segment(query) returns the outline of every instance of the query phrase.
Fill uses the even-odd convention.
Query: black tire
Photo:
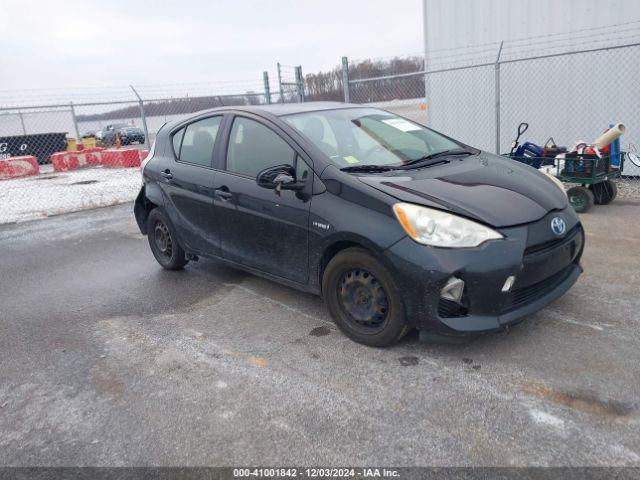
[[[570,203],[576,212],[581,213],[587,212],[594,204],[595,201],[593,193],[587,188],[582,186],[571,187],[567,192],[567,195]]]
[[[386,347],[399,341],[410,329],[406,322],[404,305],[391,274],[385,266],[364,249],[355,247],[342,250],[332,258],[325,270],[322,281],[323,295],[330,313],[339,329],[349,338],[359,343],[374,347]]]
[[[593,184],[589,186],[589,190],[593,193],[594,199],[595,204],[604,205],[608,205],[616,198],[617,194],[617,187],[616,183],[610,180],[605,180],[605,181]]]
[[[184,249],[179,244],[172,225],[168,220],[166,214],[159,208],[155,208],[150,212],[147,222],[147,235],[150,247],[155,258],[162,267],[168,270],[180,270],[188,263]]]

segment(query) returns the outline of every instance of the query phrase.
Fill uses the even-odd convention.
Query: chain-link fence
[[[155,138],[155,134],[164,123],[203,110],[224,106],[298,102],[305,101],[302,67],[277,64],[277,76],[271,76],[265,71],[261,80],[245,82],[187,83],[172,85],[147,85],[63,92],[57,91],[40,92],[36,91],[10,92],[0,92],[0,159],[24,155],[35,155],[41,165],[49,163],[51,153],[67,149],[66,140],[70,138],[93,145],[88,139],[95,139],[96,145],[114,146],[114,135],[110,132],[117,128],[126,127],[143,131],[130,139],[123,135],[122,144],[143,145],[148,148]]]
[[[620,142],[623,151],[635,152],[640,144],[640,111],[636,105],[640,92],[637,79],[640,62],[640,42],[604,46],[577,44],[572,51],[557,51],[568,45],[547,45],[546,49],[538,48],[539,54],[522,56],[535,50],[535,45],[523,51],[523,44],[509,45],[505,42],[468,50],[464,59],[459,51],[426,55],[421,55],[349,61],[343,57],[341,70],[344,78],[343,98],[347,101],[377,106],[422,123],[471,145],[496,153],[508,153],[521,121],[531,126],[524,139],[543,146],[550,141],[569,148],[580,142],[590,143],[613,123],[621,122],[628,127]],[[640,196],[640,163],[632,156],[625,163],[619,185],[623,194]],[[636,40],[640,32],[637,28],[625,40]]]
[[[290,66],[277,63],[279,91],[279,97],[278,101],[281,103],[305,102],[304,83],[301,66]]]
[[[132,167],[140,163],[164,123],[201,111],[222,106],[255,105],[279,102],[296,102],[304,100],[301,67],[279,67],[277,77],[265,72],[254,81],[184,83],[173,85],[139,85],[126,87],[50,90],[0,91],[0,224],[133,200],[139,188],[140,176],[136,168],[106,168],[112,166]],[[104,161],[107,150],[116,148],[120,152],[139,149],[138,156],[127,154],[125,161],[107,165]]]
[[[68,150],[100,148],[148,149],[159,128],[166,122],[213,107],[329,100],[374,105],[420,122],[471,145],[497,153],[508,152],[519,123],[526,122],[531,126],[524,139],[543,146],[550,138],[558,145],[571,147],[579,141],[591,142],[613,122],[622,122],[628,127],[621,144],[623,151],[635,152],[640,144],[640,112],[636,105],[640,92],[637,79],[640,56],[640,29],[636,22],[614,35],[549,36],[447,49],[418,54],[372,59],[342,59],[341,63],[331,70],[303,75],[302,67],[278,64],[272,73],[265,72],[255,80],[240,82],[209,82],[50,91],[0,92],[0,160],[31,155],[41,164],[39,177],[0,182],[0,223],[35,216],[73,210],[75,204],[98,206],[133,199],[138,181],[125,180],[126,172],[53,172],[52,154]],[[621,194],[640,196],[640,162],[635,163],[627,158],[619,183]],[[82,185],[87,189],[61,207],[56,201],[79,189],[71,186]],[[58,184],[64,193],[54,195],[42,186]],[[115,196],[108,192],[120,192],[116,179],[122,179],[122,192]],[[9,210],[8,205],[21,205]]]

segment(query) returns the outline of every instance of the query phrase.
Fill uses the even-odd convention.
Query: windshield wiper
[[[389,171],[394,168],[390,166],[378,165],[373,165],[365,164],[363,165],[356,165],[344,167],[339,170],[349,172],[382,172]]]
[[[428,160],[436,159],[440,157],[448,156],[469,155],[473,155],[474,153],[467,150],[455,149],[451,149],[438,152],[415,159],[408,162],[403,165],[403,167],[418,164],[422,164],[425,166],[431,165],[443,162],[443,159],[435,162],[428,162]]]
[[[393,170],[402,170],[420,163],[421,166],[430,166],[442,163],[446,163],[449,161],[440,157],[467,155],[474,155],[475,153],[468,150],[456,149],[451,149],[438,152],[415,159],[401,165],[378,165],[368,164],[347,166],[340,169],[341,171],[352,172],[383,172]]]

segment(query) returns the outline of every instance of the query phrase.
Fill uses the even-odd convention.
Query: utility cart
[[[556,178],[563,183],[573,185],[568,189],[567,194],[570,203],[577,212],[586,212],[595,204],[606,205],[612,202],[617,195],[617,187],[613,180],[620,177],[624,166],[625,158],[629,155],[634,155],[626,152],[619,152],[602,156],[595,153],[588,153],[566,152],[565,148],[559,156],[557,151],[547,152],[543,149],[531,143],[518,144],[520,137],[530,126],[526,123],[521,123],[518,127],[516,138],[509,153],[504,155],[510,158],[538,169],[547,166],[555,171]]]
[[[567,153],[565,158],[532,157],[508,155],[512,159],[539,169],[545,165],[553,165],[556,176],[562,183],[573,185],[568,189],[567,194],[570,203],[577,212],[587,212],[594,204],[606,205],[612,202],[617,195],[617,187],[613,179],[620,178],[624,163],[626,152],[619,152],[620,160],[619,165],[612,166],[612,156],[599,156],[592,154],[581,154]]]

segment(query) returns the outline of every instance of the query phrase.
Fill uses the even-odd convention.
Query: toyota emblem
[[[555,234],[559,236],[564,234],[566,229],[566,224],[564,220],[562,218],[558,217],[554,217],[551,221],[551,228],[554,234]]]

